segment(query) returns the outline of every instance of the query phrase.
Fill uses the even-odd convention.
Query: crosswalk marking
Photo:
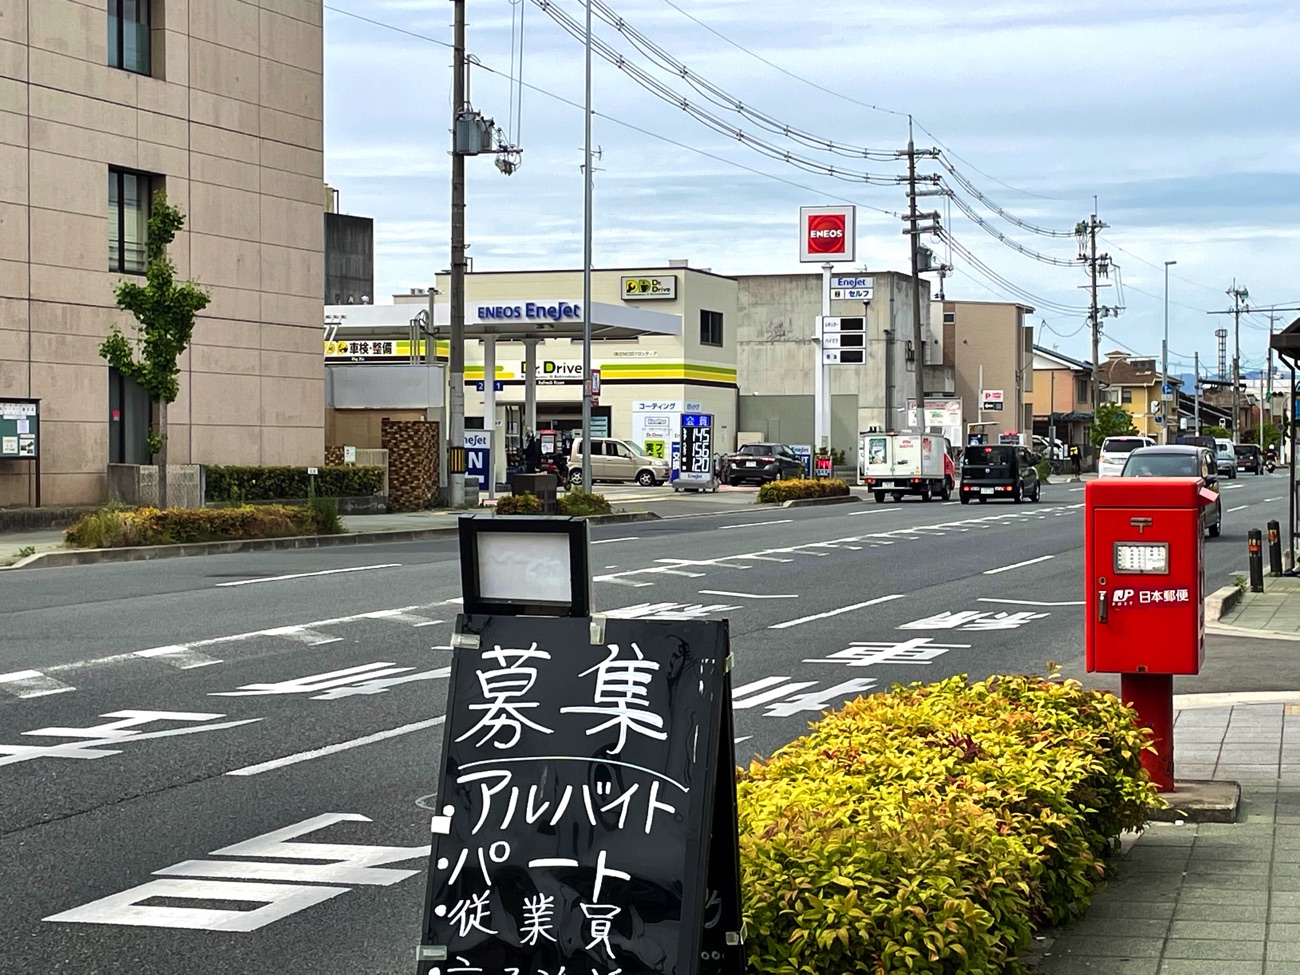
[[[24,670],[0,675],[0,692],[4,692],[21,699],[26,699],[73,691],[75,688],[36,670]]]

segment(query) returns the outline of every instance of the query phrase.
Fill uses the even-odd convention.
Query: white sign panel
[[[860,289],[838,289],[832,288],[831,295],[832,300],[853,300],[870,301],[872,297],[872,292],[870,288]]]
[[[985,389],[981,395],[981,409],[995,411],[1002,410],[1004,402],[1004,391]]]

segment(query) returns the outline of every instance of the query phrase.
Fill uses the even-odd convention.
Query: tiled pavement
[[[1276,577],[1266,576],[1264,580],[1265,591],[1261,593],[1246,592],[1236,607],[1218,621],[1223,625],[1247,629],[1294,633],[1300,633],[1300,577]]]
[[[1118,867],[1118,878],[1094,898],[1092,905],[1080,922],[1049,932],[1030,961],[1044,975],[1300,975],[1300,707],[1272,704],[1180,710],[1175,723],[1175,771],[1178,779],[1211,778],[1240,782],[1244,795],[1237,824],[1151,825],[1127,850]]]

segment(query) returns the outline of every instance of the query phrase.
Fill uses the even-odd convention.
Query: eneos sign
[[[854,262],[856,254],[856,208],[852,206],[832,207],[801,207],[800,212],[800,261],[816,263]]]

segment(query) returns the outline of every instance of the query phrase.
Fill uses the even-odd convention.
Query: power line
[[[758,169],[657,133],[614,116],[594,111],[595,116],[626,129],[667,144],[696,154],[742,171],[812,193],[816,193],[834,201],[858,206],[895,218],[901,217],[901,212],[864,203],[858,200],[837,196],[781,176]],[[360,15],[331,5],[325,5],[326,9],[390,31],[448,48],[453,46],[432,36]],[[580,111],[585,110],[584,105],[542,87],[519,80],[520,87],[552,99]],[[489,64],[476,62],[475,67],[500,77],[508,77],[505,73]]]
[[[959,184],[993,212],[1025,230],[1043,236],[1057,238],[1070,238],[1074,236],[1074,230],[1060,231],[1040,227],[1015,216],[996,204],[976,188],[973,183],[956,169],[949,160],[940,156],[940,163]]]
[[[1026,247],[999,231],[977,214],[972,207],[950,189],[945,188],[952,201],[965,215],[998,241],[1022,254],[1042,263],[1064,267],[1077,267],[1081,262],[1077,259],[1063,259],[1052,257]],[[1069,236],[1073,237],[1075,232],[1071,231]]]

